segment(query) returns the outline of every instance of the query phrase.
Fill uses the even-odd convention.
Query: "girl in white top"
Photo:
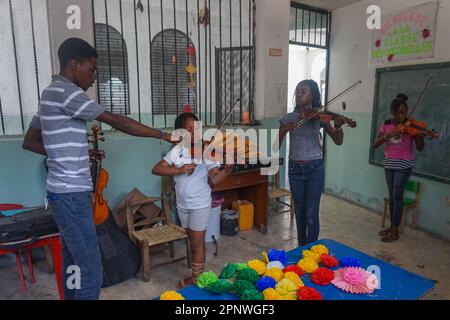
[[[184,143],[177,144],[153,169],[152,173],[159,176],[175,176],[175,186],[177,207],[177,211],[182,225],[186,230],[191,244],[192,256],[192,277],[182,280],[178,285],[178,289],[194,284],[199,276],[205,270],[205,235],[208,225],[211,213],[211,188],[210,184],[214,185],[223,182],[230,173],[232,169],[232,165],[226,165],[224,171],[219,169],[221,163],[205,159],[196,159],[195,144],[194,138],[195,124],[198,119],[193,113],[183,113],[175,120],[175,129],[184,129],[191,134],[191,145],[186,147]]]

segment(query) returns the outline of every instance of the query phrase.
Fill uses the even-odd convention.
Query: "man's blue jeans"
[[[62,272],[63,276],[64,300],[98,300],[102,283],[103,276],[101,256],[99,248],[93,216],[91,192],[56,194],[49,192],[47,196],[52,214],[58,226],[61,235],[62,247],[63,268]],[[75,266],[80,272],[79,282],[81,287],[73,288],[76,282],[73,276],[76,272],[72,270],[68,273],[68,267]],[[68,287],[68,278],[70,287]]]
[[[324,171],[324,160],[316,160],[303,164],[290,160],[289,165],[289,177],[291,190],[294,200],[296,221],[299,245],[302,246],[317,241],[319,237],[320,228],[319,213],[321,196],[323,192],[325,176]]]

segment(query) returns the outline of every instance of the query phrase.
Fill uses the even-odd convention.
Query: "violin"
[[[340,93],[335,97],[328,102],[326,106],[322,106],[320,107],[304,113],[301,120],[296,124],[296,128],[302,127],[304,125],[310,120],[319,119],[325,122],[335,121],[338,118],[342,118],[347,125],[352,128],[356,128],[358,124],[354,120],[334,112],[328,111],[328,106],[337,100],[351,91],[358,86],[362,84],[361,80],[351,86]],[[345,111],[346,107],[345,101],[343,104],[343,108]]]
[[[406,133],[413,137],[421,136],[424,134],[428,137],[432,139],[437,139],[439,138],[439,134],[433,129],[429,130],[424,122],[417,121],[413,118],[409,118],[404,122],[406,123],[401,124],[398,126],[399,130],[402,134]]]
[[[352,119],[339,114],[327,110],[323,107],[322,107],[318,109],[320,110],[313,110],[306,112],[302,114],[302,120],[307,119],[309,120],[314,119],[318,119],[324,122],[329,122],[334,121],[339,118],[343,119],[344,122],[348,127],[355,128],[357,127],[357,122]],[[297,124],[297,128],[298,127],[302,125]],[[302,121],[298,122],[302,124]]]
[[[92,134],[88,136],[92,137],[92,141],[89,142],[93,144],[93,149],[89,152],[91,163],[91,171],[93,182],[94,187],[93,196],[93,209],[94,221],[96,225],[100,225],[104,223],[108,218],[109,214],[108,202],[103,197],[103,193],[107,186],[109,178],[109,174],[102,166],[102,162],[105,157],[105,153],[103,150],[99,150],[99,141],[105,141],[104,137],[98,138],[104,135],[100,130],[99,126],[96,125],[92,127]]]

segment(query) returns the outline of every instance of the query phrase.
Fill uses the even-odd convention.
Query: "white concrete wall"
[[[289,51],[289,32],[290,0],[257,0],[257,24],[256,31],[257,35],[256,97],[257,118],[267,118],[280,117],[286,113],[288,85]],[[273,57],[269,56],[269,48],[278,48],[283,50],[283,57]]]

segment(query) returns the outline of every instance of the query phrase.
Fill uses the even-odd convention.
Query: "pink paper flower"
[[[378,284],[378,280],[375,275],[361,268],[348,267],[350,268],[343,268],[339,269],[334,272],[335,278],[331,283],[338,288],[346,292],[354,294],[371,294],[377,288]]]

